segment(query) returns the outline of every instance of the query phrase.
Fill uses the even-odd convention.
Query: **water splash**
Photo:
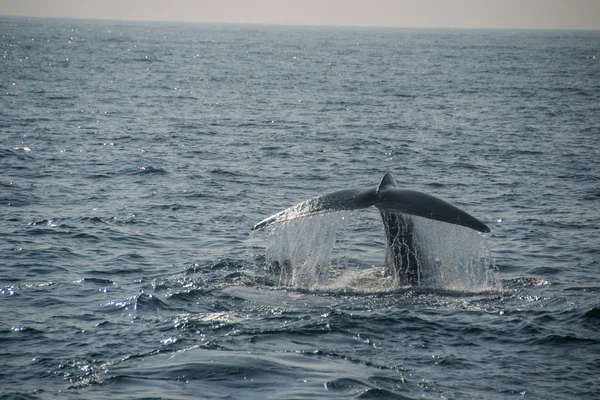
[[[253,232],[250,238],[253,242],[260,239],[265,241],[264,254],[266,272],[277,285],[312,290],[370,292],[388,291],[400,288],[403,284],[385,259],[386,247],[381,220],[373,210],[358,210],[327,213],[292,220],[272,225],[260,231]],[[494,291],[501,289],[501,284],[483,234],[464,227],[417,217],[410,217],[412,221],[412,240],[418,244],[418,254],[419,286],[428,288],[471,292]]]
[[[413,224],[413,231],[414,239],[418,244],[419,253],[418,258],[421,275],[421,285],[449,290],[475,292],[494,290],[501,290],[501,285],[497,271],[490,254],[485,235],[476,231],[460,226],[426,219],[419,217],[411,217]]]
[[[331,259],[336,239],[336,234],[340,228],[345,227],[347,222],[345,212],[333,212],[335,213],[321,214],[293,220],[273,225],[265,229],[267,243],[265,255],[271,273],[278,274],[278,285],[312,289],[328,280],[331,263]]]

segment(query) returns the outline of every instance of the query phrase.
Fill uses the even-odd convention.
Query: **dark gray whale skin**
[[[474,217],[462,210],[442,200],[431,195],[416,191],[400,189],[395,179],[390,173],[386,173],[378,186],[355,189],[345,189],[309,199],[269,217],[255,225],[251,230],[257,230],[272,224],[313,215],[336,211],[360,209],[374,206],[378,208],[381,214],[387,241],[386,270],[390,274],[396,274],[401,285],[418,285],[420,281],[419,271],[418,246],[412,233],[413,223],[410,217],[412,215],[462,226],[484,233],[490,232],[490,228]]]

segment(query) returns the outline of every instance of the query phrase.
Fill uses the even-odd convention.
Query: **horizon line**
[[[245,26],[281,27],[314,28],[346,28],[369,29],[400,29],[463,30],[486,30],[509,31],[580,31],[593,32],[600,31],[600,29],[592,28],[554,27],[555,28],[541,27],[506,27],[496,26],[486,27],[464,26],[412,26],[390,25],[348,24],[326,24],[312,23],[258,22],[213,21],[178,19],[163,19],[141,19],[119,18],[94,17],[88,16],[84,17],[80,16],[75,17],[71,16],[40,16],[9,14],[0,14],[0,18],[39,19],[89,21],[102,22],[100,21],[113,22],[138,23],[142,22],[153,23],[165,23],[172,24],[176,23],[189,24],[220,25]]]

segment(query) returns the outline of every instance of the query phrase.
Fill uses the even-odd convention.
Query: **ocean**
[[[0,115],[0,399],[150,399],[598,399],[600,393],[600,31],[573,31],[343,28],[96,21],[0,17]],[[380,273],[385,257],[382,223],[376,208],[310,217],[266,232],[250,232],[256,222],[308,198],[341,189],[376,186],[387,171],[394,175],[400,187],[432,194],[465,210],[492,228],[486,235],[442,222],[419,221],[431,251],[454,256],[440,265],[459,271],[465,253],[484,258],[487,279],[473,283],[473,272],[455,272],[433,284],[410,287],[390,285]],[[275,260],[292,259],[296,280],[283,275]]]

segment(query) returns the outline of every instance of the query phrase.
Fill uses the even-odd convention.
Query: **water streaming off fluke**
[[[263,245],[267,271],[279,285],[303,289],[368,292],[388,291],[408,286],[396,269],[395,264],[389,261],[393,253],[384,238],[382,223],[374,210],[361,210],[326,213],[287,221],[269,226],[266,230],[253,232],[251,236],[252,242]],[[411,230],[399,230],[405,234],[395,240],[396,245],[402,246],[412,241],[411,249],[415,249],[414,254],[410,254],[410,263],[416,263],[418,287],[457,291],[476,292],[501,290],[501,284],[487,246],[485,235],[465,227],[418,217],[403,215],[390,225],[411,223]],[[370,215],[365,222],[365,214]]]

